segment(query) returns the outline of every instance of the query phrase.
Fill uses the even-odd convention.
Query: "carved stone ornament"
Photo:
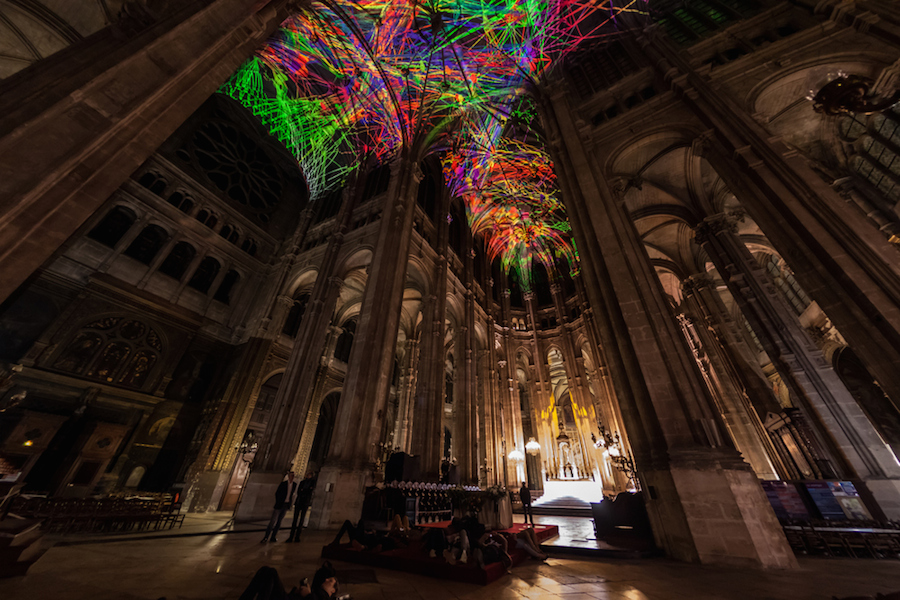
[[[737,233],[737,223],[743,222],[745,214],[743,209],[738,209],[729,213],[722,213],[708,217],[705,219],[694,228],[695,240],[698,244],[702,245],[710,241],[712,235],[725,231],[732,233]]]

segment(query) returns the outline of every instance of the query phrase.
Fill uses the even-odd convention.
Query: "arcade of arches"
[[[580,255],[580,272],[537,274],[535,290],[527,292],[487,259],[483,240],[465,228],[465,209],[444,184],[438,161],[416,163],[418,189],[397,191],[395,164],[366,172],[325,204],[308,204],[304,175],[291,155],[242,107],[214,91],[286,16],[290,1],[207,0],[126,23],[134,35],[127,49],[98,11],[96,35],[59,37],[60,52],[3,50],[0,139],[0,273],[0,324],[2,477],[20,476],[26,490],[75,497],[118,490],[179,491],[189,511],[233,510],[244,486],[238,517],[263,516],[285,470],[321,469],[310,524],[326,528],[360,516],[364,487],[382,478],[384,461],[396,449],[419,457],[424,479],[437,480],[442,460],[453,458],[462,483],[484,485],[590,480],[606,495],[641,487],[659,545],[672,557],[692,561],[789,567],[795,562],[758,480],[853,480],[873,518],[900,519],[900,163],[900,109],[836,118],[815,113],[805,95],[830,73],[840,70],[869,77],[884,91],[900,86],[900,13],[887,2],[692,1],[651,27],[577,54],[539,87],[539,111]],[[633,482],[611,459],[602,431],[617,435],[638,472]],[[701,16],[700,4],[726,7],[717,21]],[[228,161],[245,166],[241,177],[225,177]],[[255,456],[237,452],[252,431]],[[26,9],[0,0],[0,13]]]

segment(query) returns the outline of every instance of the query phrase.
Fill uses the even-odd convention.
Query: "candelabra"
[[[862,114],[869,115],[886,110],[900,102],[900,90],[893,90],[884,95],[873,94],[874,81],[862,76],[838,72],[836,77],[816,92],[810,91],[809,99],[813,101],[814,111],[832,116],[843,114]]]
[[[233,511],[232,517],[226,524],[226,526],[235,523],[237,512],[242,500],[247,481],[252,470],[252,466],[258,446],[254,430],[247,430],[242,441],[235,447],[235,451],[240,455],[240,460],[247,466],[247,470],[241,485],[239,495]],[[247,455],[253,455],[249,459]]]
[[[598,430],[600,434],[599,438],[593,433],[590,435],[596,449],[604,448],[604,454],[607,455],[615,468],[625,474],[632,483],[635,483],[635,479],[637,472],[633,460],[625,451],[618,431],[611,433],[607,431],[601,422],[598,422]]]

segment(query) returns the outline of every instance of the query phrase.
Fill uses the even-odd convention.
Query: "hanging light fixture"
[[[534,437],[531,437],[526,445],[525,444],[526,452],[530,455],[535,456],[539,453],[541,448],[539,443],[535,439]]]
[[[519,449],[513,449],[508,455],[508,459],[514,462],[520,462],[525,460],[525,456]]]

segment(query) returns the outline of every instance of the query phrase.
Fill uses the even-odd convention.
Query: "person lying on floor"
[[[533,558],[543,561],[547,559],[548,555],[542,551],[536,535],[533,528],[525,528],[516,533],[516,548],[522,549]]]
[[[346,520],[330,545],[340,545],[344,534],[347,533],[350,541],[351,547],[356,550],[371,550],[377,552],[393,549],[397,547],[397,543],[390,535],[377,531],[373,528],[365,526],[364,520],[362,518],[355,527],[349,520]]]
[[[473,550],[473,555],[477,564],[481,569],[485,569],[486,565],[498,562],[501,562],[508,571],[512,565],[512,560],[508,552],[508,542],[505,536],[498,532],[486,531],[477,541]]]
[[[434,558],[440,553],[449,564],[455,564],[459,562],[467,563],[471,554],[470,539],[478,539],[485,529],[475,519],[475,524],[467,529],[472,524],[462,519],[455,518],[445,529],[437,528],[426,528],[429,530],[422,536],[424,550],[428,552],[429,557]],[[470,535],[470,529],[477,535]]]
[[[461,527],[453,523],[445,529],[439,528],[428,528],[422,538],[423,548],[432,559],[441,554],[448,563],[455,564],[460,559],[465,563],[468,559],[469,545],[467,532]]]
[[[266,566],[260,567],[245,590],[238,600],[298,600],[302,598],[309,600],[328,600],[336,597],[337,587],[337,580],[336,571],[327,560],[316,572],[311,585],[304,579],[298,586],[286,591],[276,569]]]

